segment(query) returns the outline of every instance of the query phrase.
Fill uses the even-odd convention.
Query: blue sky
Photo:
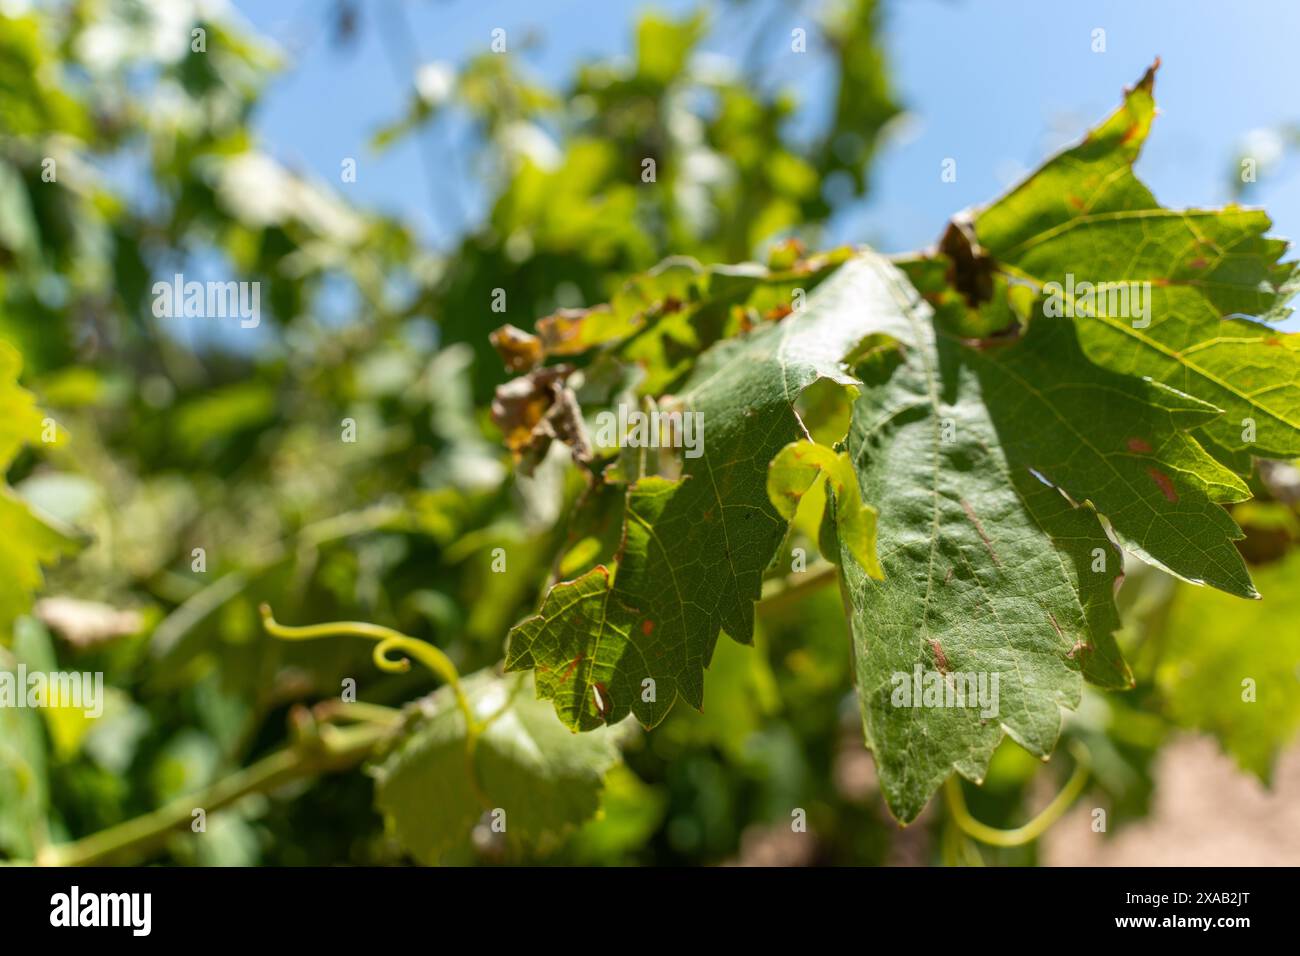
[[[1226,203],[1233,158],[1249,131],[1300,120],[1299,2],[1176,0],[1059,3],[1037,0],[886,0],[885,37],[898,94],[912,116],[876,164],[872,198],[840,213],[833,224],[834,240],[870,243],[888,252],[916,248],[934,240],[953,211],[990,199],[1050,151],[1076,138],[1117,104],[1123,87],[1135,81],[1157,54],[1164,62],[1155,88],[1161,112],[1138,170],[1162,201],[1175,207]],[[582,59],[631,53],[635,15],[646,7],[680,13],[696,6],[689,0],[663,0],[654,4],[616,0],[404,0],[407,21],[384,44],[383,7],[399,0],[363,0],[359,43],[342,51],[331,45],[321,0],[232,0],[247,20],[284,49],[287,66],[270,90],[257,120],[264,147],[282,160],[337,184],[340,158],[358,157],[361,170],[351,198],[405,216],[431,242],[445,241],[456,229],[430,195],[418,148],[411,139],[378,157],[365,145],[376,129],[394,118],[406,94],[399,82],[410,64],[390,62],[390,48],[404,60],[462,62],[487,46],[493,27],[505,27],[512,38],[535,30],[541,42],[524,57],[538,76],[559,86]],[[813,51],[802,57],[789,52],[789,30],[806,18],[789,14],[771,19],[718,5],[715,31],[705,48],[735,54],[754,42],[771,46],[773,78],[791,85],[811,104],[824,99],[826,68]],[[1269,209],[1279,236],[1300,237],[1300,161],[1264,171],[1246,201]],[[957,182],[940,183],[939,168],[945,156],[958,159]],[[1092,52],[1092,30],[1106,30],[1106,52]],[[435,173],[456,182],[465,171],[448,168]],[[772,8],[770,0],[756,0],[759,12]]]

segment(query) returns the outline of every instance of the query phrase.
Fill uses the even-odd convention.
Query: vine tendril
[[[268,604],[262,603],[259,609],[264,629],[272,636],[284,640],[305,640],[336,636],[358,636],[377,641],[372,656],[375,666],[388,674],[409,672],[412,657],[424,666],[449,687],[466,725],[465,753],[469,780],[479,802],[486,808],[490,808],[490,803],[481,788],[477,773],[475,754],[479,738],[487,724],[478,719],[463,689],[458,671],[451,659],[440,649],[429,643],[384,626],[366,622],[340,621],[301,626],[284,625],[276,621]],[[393,652],[410,656],[392,657]]]

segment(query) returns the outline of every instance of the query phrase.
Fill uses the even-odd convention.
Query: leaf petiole
[[[1000,847],[1018,847],[1034,841],[1055,823],[1083,790],[1089,773],[1090,761],[1086,749],[1078,745],[1070,749],[1076,760],[1074,771],[1064,787],[1038,815],[1020,827],[1006,830],[992,827],[977,820],[970,814],[965,802],[960,781],[955,773],[948,777],[944,785],[945,796],[951,818],[960,830],[972,838],[988,845]]]

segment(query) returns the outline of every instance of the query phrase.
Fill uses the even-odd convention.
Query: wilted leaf
[[[514,326],[506,324],[490,333],[490,340],[501,356],[507,370],[518,373],[530,371],[540,363],[543,357],[542,343],[537,337]]]

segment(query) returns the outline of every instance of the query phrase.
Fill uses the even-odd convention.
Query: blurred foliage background
[[[15,561],[55,557],[41,584],[0,593],[7,629],[0,666],[105,672],[109,691],[104,717],[90,721],[74,709],[0,710],[0,857],[22,861],[206,787],[286,744],[296,707],[337,696],[343,678],[357,679],[362,701],[395,707],[434,688],[426,674],[379,674],[363,641],[284,643],[263,635],[256,608],[267,600],[286,623],[352,619],[386,624],[439,645],[464,674],[497,665],[509,626],[536,608],[581,482],[553,459],[527,478],[512,471],[486,404],[506,373],[486,337],[492,328],[610,299],[626,277],[674,254],[725,262],[767,257],[780,239],[818,248],[834,197],[865,195],[878,142],[901,111],[880,41],[881,12],[872,0],[809,6],[809,45],[833,72],[834,107],[814,136],[791,133],[804,103],[755,75],[762,65],[695,56],[717,7],[673,17],[647,12],[633,22],[634,58],[581,63],[565,86],[544,85],[513,55],[484,50],[455,69],[419,70],[369,147],[380,151],[443,122],[474,130],[455,161],[480,177],[490,210],[447,249],[431,249],[404,222],[349,202],[346,179],[323,183],[282,165],[261,148],[251,123],[265,90],[287,66],[275,48],[232,19],[203,17],[203,6],[154,0],[63,0],[42,4],[0,3],[0,332],[43,414],[4,393],[6,420],[21,423],[7,477],[13,493],[63,533],[54,543],[0,514]],[[962,836],[938,801],[916,826],[900,832],[880,801],[858,722],[842,608],[834,588],[764,606],[755,649],[722,640],[708,676],[706,713],[679,706],[661,728],[626,740],[623,764],[608,776],[602,815],[547,849],[472,840],[456,861],[622,864],[1035,863],[1037,848],[991,849]],[[983,789],[964,788],[974,815],[1010,827],[1030,816],[1069,775],[1071,743],[1092,755],[1086,806],[1108,808],[1111,831],[1141,819],[1150,805],[1153,757],[1179,727],[1212,733],[1243,768],[1266,780],[1300,722],[1300,693],[1242,706],[1240,680],[1270,672],[1297,679],[1300,479],[1284,466],[1258,476],[1258,500],[1236,509],[1265,602],[1249,605],[1141,569],[1120,592],[1138,688],[1127,695],[1092,694],[1069,720],[1060,755],[1045,767],[1008,742]],[[372,805],[372,780],[355,768],[250,796],[211,817],[206,834],[178,833],[147,859],[200,866],[406,862]],[[217,320],[199,336],[154,313],[152,285],[177,273],[261,282],[262,321],[255,331]],[[351,3],[321,3],[321,20],[340,35],[371,27]],[[811,839],[790,832],[793,807],[806,808]],[[46,414],[56,425],[52,441],[31,432]],[[495,548],[509,554],[509,573],[491,573]],[[641,182],[644,159],[656,160],[656,183]],[[505,290],[507,315],[492,311],[496,289]]]

